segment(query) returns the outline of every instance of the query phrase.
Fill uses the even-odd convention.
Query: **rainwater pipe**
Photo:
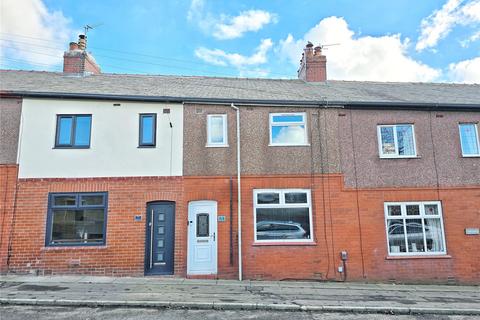
[[[238,280],[242,281],[243,276],[242,275],[242,233],[241,222],[242,224],[241,215],[241,168],[240,145],[240,117],[239,108],[234,105],[234,103],[231,103],[231,107],[236,111],[236,131],[237,153],[237,192],[238,198],[237,202],[238,206],[237,212],[238,216],[238,233],[237,231],[238,237]]]

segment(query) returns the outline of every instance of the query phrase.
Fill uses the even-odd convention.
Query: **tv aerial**
[[[90,25],[88,24],[84,26],[84,35],[86,36],[88,31],[98,27],[104,24],[102,23],[98,23],[96,24]]]

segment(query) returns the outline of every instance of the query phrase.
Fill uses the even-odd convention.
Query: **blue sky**
[[[88,33],[88,50],[92,52],[103,72],[284,78],[295,78],[303,46],[308,41],[318,44],[339,44],[323,50],[328,60],[328,78],[342,80],[480,82],[480,0],[471,0],[333,1],[228,1],[198,0],[170,1],[138,0],[134,1],[92,0],[73,1],[43,0],[3,0],[1,4],[0,41],[1,68],[60,71],[62,67],[62,54],[70,41],[75,41],[84,24],[99,25]]]

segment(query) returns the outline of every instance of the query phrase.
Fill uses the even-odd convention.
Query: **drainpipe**
[[[237,211],[238,213],[238,277],[239,281],[242,281],[242,242],[241,219],[241,169],[240,146],[240,117],[239,108],[234,105],[234,103],[231,103],[231,107],[236,111],[236,130],[237,152],[237,187],[238,201],[237,199],[238,207]]]

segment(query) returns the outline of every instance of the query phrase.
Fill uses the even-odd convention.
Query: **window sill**
[[[156,145],[140,145],[136,148],[141,148],[139,149],[144,148],[151,148],[149,149],[153,148],[156,148]]]
[[[393,256],[389,256],[385,257],[385,260],[394,260],[413,259],[450,259],[453,257],[452,256],[444,254],[445,255],[439,254],[437,255],[419,255]]]
[[[251,245],[254,246],[315,246],[318,244],[315,242],[255,242]]]
[[[480,158],[480,154],[476,155],[462,155],[462,158]]]
[[[51,149],[90,149],[90,146],[56,146]]]
[[[66,250],[103,250],[109,248],[105,245],[69,245],[57,246],[51,245],[53,246],[45,246],[41,248],[41,251],[47,251]]]
[[[397,156],[393,157],[380,156],[379,159],[383,160],[387,160],[394,159],[394,160],[401,159],[420,159],[423,157],[416,155],[418,156],[405,156],[401,157]]]
[[[208,144],[204,147],[211,148],[228,148],[229,146],[228,144],[216,145],[210,145]]]
[[[270,144],[267,146],[272,147],[310,147],[310,144],[308,143],[306,144]]]

